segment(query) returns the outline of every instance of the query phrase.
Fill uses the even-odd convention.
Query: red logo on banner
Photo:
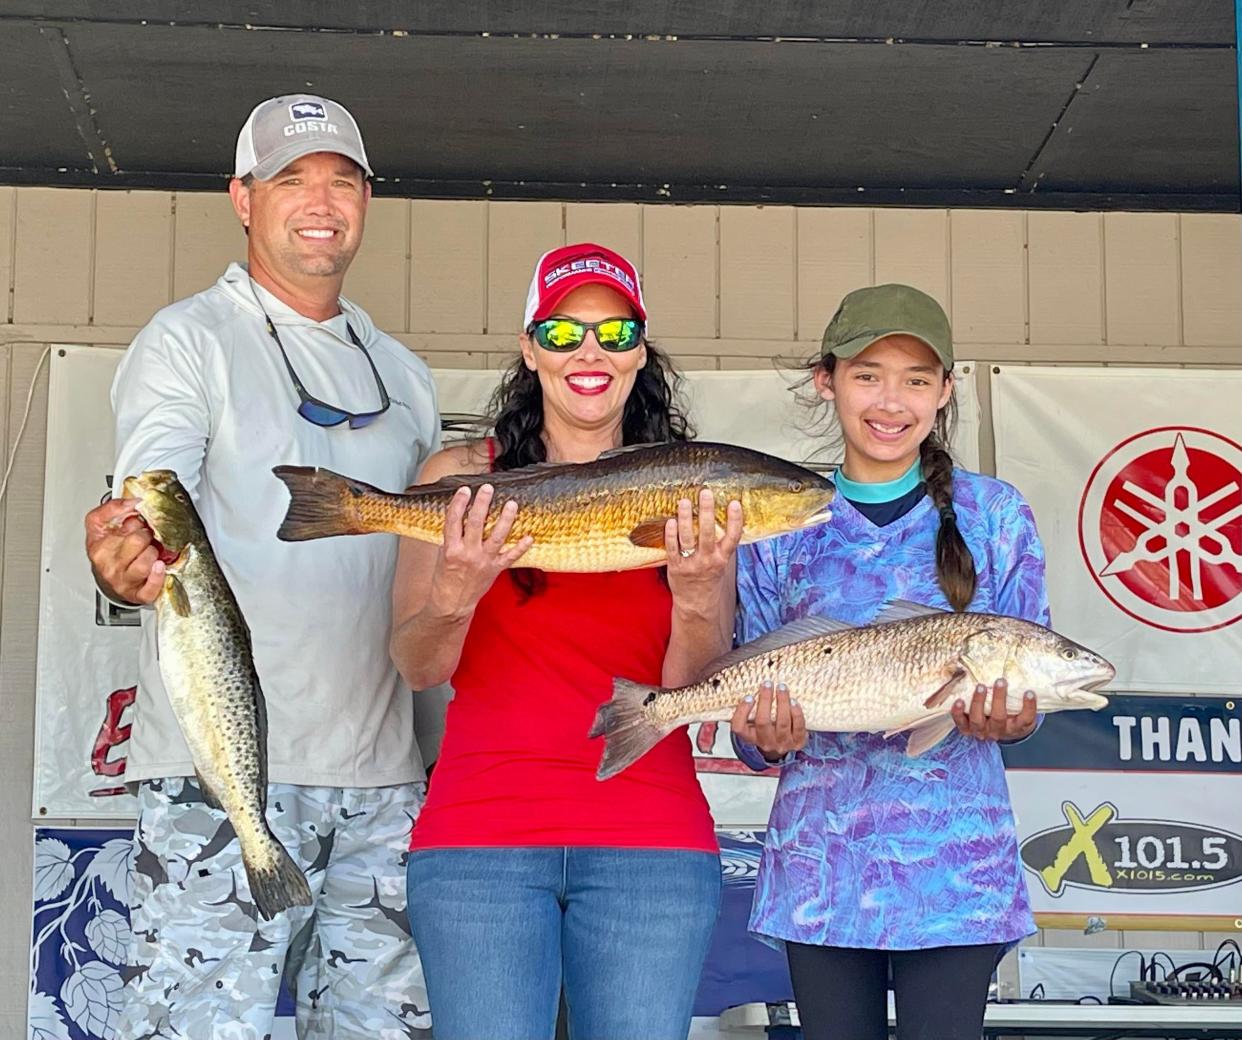
[[[121,747],[129,740],[132,727],[128,724],[122,724],[122,715],[134,703],[136,696],[136,686],[114,690],[108,697],[106,713],[95,740],[91,757],[92,772],[97,776],[113,778],[123,775],[126,765],[126,757],[109,758],[110,752]],[[93,797],[108,797],[126,793],[126,786],[120,785],[93,789],[89,794]]]
[[[1214,432],[1190,427],[1164,427],[1137,434],[1118,445],[1103,458],[1088,479],[1079,510],[1079,540],[1085,561],[1099,587],[1123,612],[1157,629],[1179,632],[1203,632],[1223,627],[1242,619],[1242,447]]]

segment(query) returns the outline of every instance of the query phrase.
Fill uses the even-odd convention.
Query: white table
[[[1242,1037],[1242,1002],[1196,1005],[1126,1005],[1068,1004],[1046,1001],[988,1004],[985,1010],[985,1034],[1024,1034],[1034,1036],[1082,1036],[1086,1035],[1129,1036],[1200,1036],[1214,1040]],[[728,1009],[720,1015],[720,1028],[764,1030],[771,1025],[799,1025],[796,1005],[769,1005],[754,1003]],[[896,1022],[891,992],[889,998],[889,1024]]]

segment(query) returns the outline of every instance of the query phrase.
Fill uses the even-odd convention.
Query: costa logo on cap
[[[325,107],[321,104],[312,102],[296,102],[290,105],[290,115],[293,120],[317,119],[322,120],[327,118]]]

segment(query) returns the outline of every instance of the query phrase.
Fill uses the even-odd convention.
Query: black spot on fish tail
[[[643,756],[665,736],[667,731],[649,720],[644,709],[654,701],[660,692],[658,688],[619,678],[613,682],[613,697],[599,709],[590,735],[605,737],[605,747],[597,772],[597,779],[604,780],[615,775]]]

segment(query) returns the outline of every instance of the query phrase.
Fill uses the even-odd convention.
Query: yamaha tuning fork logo
[[[1079,509],[1079,538],[1083,557],[1096,583],[1115,605],[1130,616],[1157,629],[1174,632],[1203,632],[1228,626],[1242,618],[1242,447],[1217,433],[1192,427],[1163,427],[1137,434],[1114,447],[1098,464],[1087,482]]]

